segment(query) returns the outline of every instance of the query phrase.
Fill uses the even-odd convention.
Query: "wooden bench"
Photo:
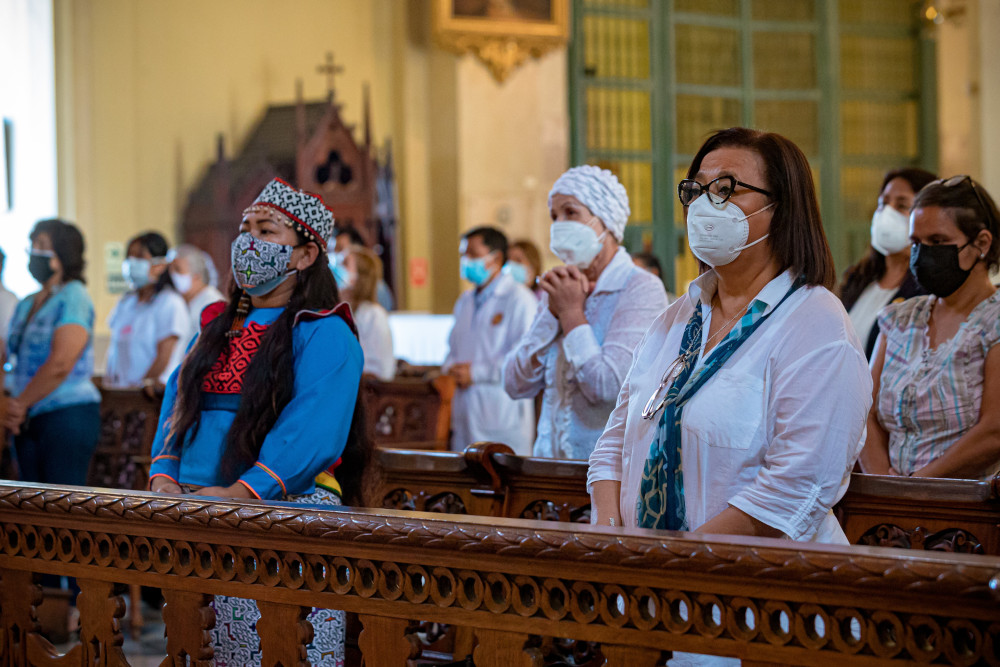
[[[468,629],[474,639],[476,667],[536,666],[542,663],[540,635],[593,645],[608,667],[656,667],[674,650],[738,657],[745,667],[785,665],[997,664],[1000,660],[1000,557],[795,543],[779,540],[686,534],[511,519],[176,497],[81,488],[0,483],[0,665],[126,665],[119,622],[123,609],[115,583],[163,588],[168,664],[211,665],[209,631],[214,625],[213,594],[255,599],[263,614],[258,626],[263,665],[301,665],[312,630],[305,618],[311,606],[357,613],[363,630],[357,640],[367,667],[401,667],[417,657],[419,645],[408,632],[411,617]],[[64,658],[36,631],[34,573],[76,576],[80,584],[81,640]]]
[[[386,508],[412,509],[513,518],[525,518],[569,522],[589,523],[590,503],[586,488],[587,462],[517,457],[508,447],[495,443],[479,443],[460,453],[440,453],[432,456],[418,452],[385,451],[380,454],[383,476],[380,495]],[[852,544],[991,554],[1000,555],[1000,482],[940,479],[915,480],[906,478],[874,476],[855,473],[847,493],[834,510]],[[432,499],[454,498],[449,502],[402,504],[399,497]],[[480,502],[488,495],[490,503]]]
[[[450,377],[431,371],[424,375],[415,377],[399,376],[390,381],[383,381],[367,375],[362,379],[362,393],[365,403],[368,439],[377,446],[413,449],[448,450],[451,413],[451,403],[455,388],[454,380]]]

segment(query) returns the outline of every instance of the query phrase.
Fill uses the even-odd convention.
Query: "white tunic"
[[[443,372],[456,363],[471,363],[472,385],[466,389],[457,389],[452,404],[452,450],[459,451],[476,441],[493,441],[508,444],[517,454],[530,455],[534,433],[534,406],[532,400],[517,400],[510,398],[504,390],[502,371],[504,358],[519,342],[529,327],[538,302],[529,290],[505,274],[499,274],[478,296],[475,289],[462,293],[454,308],[455,324],[449,338],[449,352],[443,366]]]
[[[104,385],[111,388],[130,388],[140,386],[145,375],[156,359],[158,342],[175,335],[178,339],[169,362],[159,379],[164,384],[182,359],[185,351],[180,344],[189,332],[190,322],[187,305],[182,297],[170,287],[165,287],[149,302],[140,302],[136,292],[125,294],[112,310],[108,321],[111,333],[107,365],[104,378]]]
[[[861,344],[838,298],[822,287],[803,287],[791,295],[702,387],[682,409],[681,448],[687,523],[693,531],[731,505],[795,540],[848,543],[831,509],[847,490],[851,471],[864,443],[866,420],[872,400],[872,382]],[[619,480],[622,485],[620,508],[623,525],[636,526],[636,505],[644,467],[659,419],[643,420],[640,414],[667,366],[678,356],[683,333],[694,306],[701,298],[704,322],[702,350],[710,328],[710,302],[716,288],[717,277],[711,270],[692,283],[690,290],[657,319],[636,350],[632,366],[605,431],[590,458],[588,486],[599,480]],[[771,311],[793,284],[788,271],[771,281],[757,296]]]
[[[604,429],[631,362],[634,349],[651,323],[667,306],[666,292],[661,279],[635,265],[625,249],[621,248],[601,274],[585,303],[586,325],[579,326],[563,336],[558,321],[549,311],[547,294],[542,297],[529,332],[504,363],[504,380],[508,394],[513,397],[532,397],[545,390],[533,456],[566,459],[587,459]]]
[[[375,302],[361,302],[353,313],[355,323],[358,330],[359,341],[364,355],[364,363],[363,372],[371,374],[384,381],[392,380],[396,373],[396,365],[393,348],[393,339],[388,319],[388,314],[383,306]]]
[[[202,311],[209,305],[226,300],[222,293],[215,286],[208,285],[196,294],[187,305],[189,317],[189,327],[187,335],[178,341],[178,345],[181,349],[182,353],[186,352],[192,340],[201,331],[201,319]]]

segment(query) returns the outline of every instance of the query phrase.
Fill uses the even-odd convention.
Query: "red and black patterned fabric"
[[[331,238],[334,227],[333,214],[318,195],[295,189],[292,185],[279,178],[275,178],[262,190],[252,206],[266,206],[279,212],[287,217],[304,233],[313,240],[319,242],[323,251]]]
[[[244,329],[241,335],[230,339],[227,348],[206,375],[202,387],[202,392],[221,394],[241,394],[245,375],[259,347],[268,327],[251,321]]]

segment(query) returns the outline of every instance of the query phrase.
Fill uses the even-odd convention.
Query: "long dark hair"
[[[154,231],[150,231],[139,235],[131,239],[126,246],[126,253],[133,245],[137,244],[151,254],[151,258],[166,258],[169,251],[169,245],[166,239],[160,234]],[[169,270],[164,270],[158,279],[154,286],[154,294],[157,295],[167,286],[175,288],[169,274]]]
[[[49,237],[53,251],[62,266],[63,271],[62,284],[75,280],[86,283],[83,273],[85,266],[85,243],[83,235],[75,225],[59,218],[38,220],[28,237],[33,243],[40,234],[45,234]]]
[[[808,161],[800,149],[790,140],[779,134],[740,127],[733,127],[716,132],[706,140],[695,156],[688,171],[687,178],[693,179],[700,169],[704,157],[718,148],[733,147],[749,149],[758,154],[764,164],[766,187],[771,193],[775,206],[767,242],[782,271],[790,269],[808,285],[820,285],[832,289],[835,281],[834,261],[822,226],[818,203]]]
[[[851,308],[868,285],[882,278],[886,269],[886,263],[885,256],[869,245],[868,253],[858,262],[845,271],[839,289],[840,298],[847,308]],[[902,179],[908,183],[915,195],[926,185],[937,178],[933,173],[916,167],[908,167],[892,170],[886,173],[878,192],[880,196],[890,182],[898,178]]]
[[[297,274],[296,286],[282,314],[269,326],[257,351],[246,372],[239,406],[226,438],[222,474],[229,483],[233,482],[256,461],[265,438],[292,397],[294,381],[293,348],[293,328],[296,314],[303,310],[320,310],[333,308],[341,299],[323,251],[313,264]],[[206,375],[226,349],[229,339],[226,335],[235,317],[242,290],[234,285],[226,310],[203,328],[197,343],[185,359],[178,378],[178,396],[167,441],[168,448],[178,450],[188,433],[196,433],[199,426],[202,384]],[[359,384],[358,388],[344,387],[356,394],[354,411],[346,445],[336,474],[345,504],[362,506],[367,499],[363,481],[371,463],[371,448],[366,436],[364,410]],[[299,233],[298,244],[306,243],[307,239]]]

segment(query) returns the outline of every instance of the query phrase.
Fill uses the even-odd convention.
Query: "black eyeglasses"
[[[974,180],[968,175],[957,175],[946,179],[942,179],[941,184],[945,187],[954,187],[968,181],[976,198],[987,218],[987,223],[993,223],[989,226],[993,229],[997,229],[997,220],[994,219],[992,207],[988,206]]]
[[[741,186],[750,190],[772,197],[771,193],[765,190],[740,181],[732,176],[721,176],[704,185],[692,179],[681,180],[678,184],[678,196],[683,206],[688,206],[704,193],[708,192],[711,203],[718,206],[725,203],[733,194],[737,186]]]

